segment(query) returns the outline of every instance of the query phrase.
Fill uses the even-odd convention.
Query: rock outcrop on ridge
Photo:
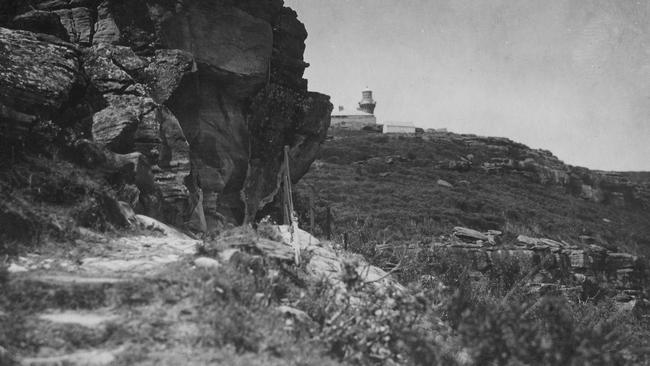
[[[647,178],[642,176],[643,173],[594,171],[586,168],[573,166],[564,163],[549,151],[531,148],[506,138],[494,137],[485,137],[473,135],[457,135],[449,133],[426,133],[422,138],[437,141],[451,142],[466,146],[468,151],[473,151],[469,156],[462,156],[457,160],[440,161],[439,168],[460,171],[467,171],[473,168],[480,169],[489,174],[502,174],[506,173],[519,174],[533,181],[545,184],[565,187],[568,193],[582,198],[589,201],[620,207],[650,209],[650,185]]]
[[[297,180],[308,169],[325,137],[332,107],[327,96],[307,91],[307,82],[302,77],[307,64],[302,60],[307,32],[294,11],[283,6],[282,1],[144,1],[96,0],[78,1],[65,0],[24,2],[8,0],[0,4],[0,137],[12,144],[28,144],[33,134],[44,125],[50,127],[60,143],[73,149],[73,154],[93,164],[98,160],[130,160],[138,153],[139,167],[147,166],[145,177],[128,183],[129,196],[136,212],[156,217],[174,225],[203,230],[226,223],[240,224],[254,219],[258,211],[278,193],[283,146],[290,145],[292,179]],[[83,157],[89,150],[103,156]]]

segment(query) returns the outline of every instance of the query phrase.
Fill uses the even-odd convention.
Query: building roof
[[[355,109],[344,109],[340,111],[337,109],[331,113],[331,116],[372,116],[374,115],[363,111],[362,111]]]
[[[404,127],[410,127],[415,128],[415,125],[411,122],[404,122],[392,121],[388,121],[384,123],[385,126]]]

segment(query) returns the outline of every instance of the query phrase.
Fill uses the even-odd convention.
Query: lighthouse
[[[374,110],[376,106],[376,101],[374,101],[372,96],[372,92],[370,89],[366,88],[366,89],[362,91],[362,99],[359,103],[359,107],[358,110],[371,114],[374,114]]]
[[[367,88],[362,91],[362,100],[358,103],[358,107],[356,109],[347,109],[342,106],[339,106],[338,111],[334,111],[331,115],[331,128],[337,129],[358,130],[362,130],[364,127],[377,125],[377,121],[374,115],[374,110],[377,103],[373,100],[372,91]]]

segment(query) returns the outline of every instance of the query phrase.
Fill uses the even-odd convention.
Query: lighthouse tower
[[[371,114],[374,114],[374,110],[376,106],[376,101],[374,101],[372,96],[372,92],[370,89],[366,88],[366,89],[362,91],[362,99],[359,103],[359,107],[358,110]]]

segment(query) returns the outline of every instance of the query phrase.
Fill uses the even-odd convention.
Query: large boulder
[[[156,25],[152,20],[152,14],[150,10],[154,12],[158,7],[157,3],[166,3],[173,7],[169,2],[160,0],[156,1],[132,0],[127,1],[121,0],[102,0],[97,7],[97,22],[95,26],[96,32],[93,38],[93,44],[99,44],[103,43],[124,45],[129,47],[135,51],[138,55],[151,55],[156,48],[161,48],[156,39],[155,30]]]
[[[250,116],[249,131],[251,138],[251,156],[246,179],[241,193],[245,203],[245,221],[250,222],[255,219],[257,212],[276,198],[280,188],[284,145],[289,146],[289,167],[292,182],[297,182],[307,171],[317,154],[329,128],[332,106],[327,95],[316,93],[308,93],[304,94],[273,84],[257,96],[253,104],[254,113]]]
[[[254,218],[258,209],[273,200],[279,185],[278,174],[281,168],[281,157],[284,145],[290,145],[292,180],[297,181],[307,170],[325,137],[331,109],[328,96],[307,93],[306,81],[301,78],[307,64],[303,62],[304,42],[307,32],[294,11],[283,7],[281,1],[240,1],[235,3],[201,0],[174,4],[162,1],[135,1],[126,3],[112,0],[105,0],[98,4],[95,43],[126,44],[146,61],[147,67],[130,68],[114,57],[115,52],[103,57],[121,67],[110,69],[113,77],[102,77],[98,86],[103,92],[118,93],[134,82],[146,86],[146,96],[169,109],[169,114],[160,109],[156,112],[158,126],[161,115],[172,115],[190,144],[191,179],[184,180],[194,201],[201,201],[210,227],[226,220],[236,224]],[[257,96],[259,90],[271,81],[284,87],[295,103],[288,107],[293,110],[290,116],[274,116],[275,121],[264,136],[278,135],[269,142],[249,125],[259,123],[249,107],[251,99]],[[140,121],[138,129],[134,134],[127,124],[117,123],[117,127],[125,127],[128,144],[135,144],[135,140],[151,140],[149,145],[134,148],[144,153],[155,147],[155,122]],[[165,190],[169,199],[184,191],[172,168],[166,172],[157,174],[160,182],[171,183]],[[168,49],[151,50],[153,46]]]
[[[180,226],[189,221],[204,222],[202,207],[196,208],[200,200],[199,190],[190,178],[191,169],[190,160],[190,148],[179,122],[170,110],[162,105],[157,112],[161,125],[161,141],[158,165],[154,167],[154,179],[161,192],[165,208],[162,215],[166,222]],[[192,225],[192,229],[205,230],[205,224]]]
[[[103,0],[97,8],[97,20],[95,24],[95,33],[93,39],[93,44],[118,44],[120,39],[121,32],[113,16],[110,6],[110,1]]]
[[[92,138],[100,146],[120,155],[135,151],[142,154],[150,164],[155,183],[155,190],[136,183],[142,194],[138,210],[179,226],[191,220],[192,214],[203,215],[194,208],[199,202],[198,189],[189,177],[191,168],[189,144],[177,118],[167,107],[161,104],[174,92],[185,75],[194,71],[192,57],[179,50],[158,51],[154,57],[140,58],[128,47],[100,44],[87,49],[84,67],[92,85],[101,93],[107,106],[93,115]],[[156,95],[155,101],[150,95]]]
[[[154,20],[160,41],[165,47],[183,50],[192,53],[199,67],[217,77],[222,87],[222,92],[243,98],[252,95],[268,78],[269,67],[273,43],[273,32],[270,24],[239,9],[219,2],[203,0],[181,4],[177,4],[175,8],[165,8],[158,4],[150,13],[157,16]]]
[[[114,57],[123,56],[123,48],[113,46],[99,45],[86,50],[83,64],[84,70],[90,79],[94,87],[102,94],[112,93],[121,94],[125,93],[129,87],[134,87],[135,81],[131,76],[119,63],[114,60]],[[145,93],[138,93],[141,95]]]
[[[15,15],[27,13],[30,10],[36,10],[50,12],[57,15],[67,34],[70,41],[82,45],[89,45],[92,40],[94,29],[95,7],[94,0],[34,0],[28,2],[23,0],[22,4],[6,10],[13,11]]]
[[[333,107],[330,101],[330,97],[320,93],[310,92],[306,94],[297,117],[298,121],[295,131],[295,139],[290,151],[291,163],[291,179],[296,184],[300,178],[305,175],[319,152],[321,144],[325,140],[330,124],[330,117]]]
[[[133,150],[134,146],[134,135],[140,121],[140,112],[138,108],[128,103],[111,105],[93,115],[92,135],[94,140],[101,145],[106,147],[112,151],[119,153],[125,153]]]
[[[59,17],[56,13],[52,12],[37,10],[33,10],[15,17],[10,25],[14,29],[19,29],[37,33],[42,33],[51,35],[57,37],[66,42],[70,41],[67,30],[63,26]]]
[[[243,212],[243,205],[239,199],[239,193],[246,175],[249,157],[249,138],[243,101],[224,93],[219,84],[206,73],[200,71],[186,80],[183,85],[169,103],[169,107],[178,118],[191,147],[192,172],[204,194],[204,207],[206,214],[214,220],[225,218],[233,218],[233,222],[241,221],[241,214],[235,212]]]
[[[53,12],[58,15],[63,26],[67,31],[70,41],[83,45],[90,45],[92,38],[94,24],[93,15],[90,9],[85,7],[74,7],[74,8],[55,10]]]
[[[61,114],[64,105],[69,104],[75,89],[82,87],[82,79],[80,71],[80,55],[76,48],[69,44],[62,43],[54,44],[45,41],[36,34],[29,32],[0,28],[0,97],[0,135],[19,137],[27,133],[36,121],[45,121],[54,119]]]
[[[125,94],[123,95],[108,95],[107,100],[109,105],[104,109],[96,113],[93,117],[92,134],[95,141],[117,153],[126,153],[134,151],[142,152],[156,162],[160,141],[160,121],[157,112],[158,105],[150,98]]]
[[[178,89],[182,82],[183,78],[197,71],[197,67],[192,54],[179,50],[157,50],[154,57],[151,58],[151,61],[143,71],[144,83],[149,86],[152,97],[159,103],[163,103],[167,102],[174,92]]]
[[[79,139],[74,145],[77,161],[80,165],[101,171],[105,174],[109,181],[116,185],[133,184],[137,186],[140,191],[149,192],[155,189],[154,177],[152,172],[152,168],[148,160],[143,154],[136,152],[125,154],[120,154],[109,151],[103,148],[97,143],[84,139]]]
[[[304,71],[309,64],[303,61],[303,55],[305,48],[305,41],[307,34],[304,24],[299,21],[296,12],[288,8],[283,8],[274,20],[273,33],[274,39],[272,61],[272,78],[275,82],[292,87],[303,89],[307,89],[307,81],[302,78]]]

